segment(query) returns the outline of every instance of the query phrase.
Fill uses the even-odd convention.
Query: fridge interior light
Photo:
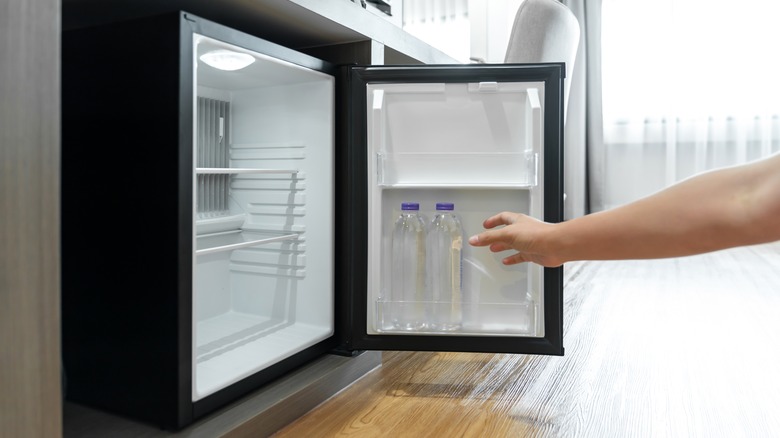
[[[215,68],[226,71],[233,71],[242,69],[250,65],[255,62],[255,58],[251,55],[223,49],[208,51],[199,58],[208,65]]]

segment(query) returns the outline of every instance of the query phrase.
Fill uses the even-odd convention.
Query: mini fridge
[[[66,32],[63,36],[62,257],[63,354],[68,399],[176,430],[323,354],[356,354],[363,350],[411,350],[496,352],[562,355],[562,270],[529,265],[503,266],[500,255],[460,242],[460,296],[446,302],[422,294],[418,300],[399,300],[390,295],[393,225],[404,202],[414,202],[429,223],[436,203],[453,203],[465,238],[480,231],[483,219],[502,210],[519,211],[550,222],[562,221],[563,64],[338,66],[182,12]],[[458,327],[444,331],[431,324],[412,330],[395,328],[389,321],[412,307],[424,313],[446,309],[457,314]]]

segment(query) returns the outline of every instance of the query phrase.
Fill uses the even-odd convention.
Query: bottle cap
[[[401,204],[401,208],[403,211],[410,210],[419,210],[419,203],[405,202]]]
[[[436,203],[436,210],[454,210],[454,204],[452,203]]]

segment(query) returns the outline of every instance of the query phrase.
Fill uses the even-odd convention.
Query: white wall
[[[488,63],[503,63],[504,57],[516,11],[523,0],[469,0],[469,14],[471,25],[471,58],[483,60]]]

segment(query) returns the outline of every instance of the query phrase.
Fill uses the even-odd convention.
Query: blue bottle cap
[[[412,210],[419,210],[419,203],[405,202],[401,204],[401,208],[403,211]]]
[[[436,210],[454,210],[454,204],[452,203],[436,203]]]

